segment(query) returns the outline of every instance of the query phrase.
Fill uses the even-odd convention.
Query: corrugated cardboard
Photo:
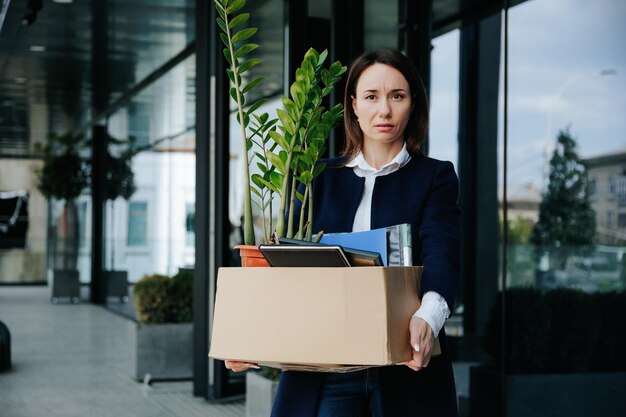
[[[247,361],[288,369],[346,371],[372,366],[388,365],[409,360],[412,356],[408,327],[410,319],[419,306],[419,280],[422,267],[369,267],[345,268],[220,268],[218,275],[218,283],[209,357]],[[439,346],[436,340],[434,354],[439,354]]]

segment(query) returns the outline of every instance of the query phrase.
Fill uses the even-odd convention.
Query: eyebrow
[[[365,90],[361,93],[368,93],[377,92],[380,90],[372,89],[367,89],[369,90]],[[390,91],[391,93],[398,92],[405,92],[406,94],[406,90],[402,89],[394,89]]]

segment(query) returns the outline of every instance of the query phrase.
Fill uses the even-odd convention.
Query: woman
[[[459,283],[459,235],[458,180],[451,163],[439,161],[423,156],[420,150],[427,130],[428,108],[425,90],[412,63],[400,51],[386,49],[367,53],[356,59],[349,72],[344,100],[345,114],[346,145],[342,158],[327,160],[327,169],[316,179],[314,187],[315,229],[331,233],[367,230],[405,223],[412,224],[414,264],[424,266],[421,285],[422,305],[411,319],[409,327],[413,358],[407,363],[344,374],[286,371],[282,375],[272,416],[277,417],[387,417],[426,416],[441,417],[457,415],[455,385],[443,325],[452,310]],[[443,354],[430,358],[434,338],[439,335]],[[227,361],[226,366],[237,371],[248,369],[255,364]]]

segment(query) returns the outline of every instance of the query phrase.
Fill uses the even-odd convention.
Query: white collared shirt
[[[377,177],[387,175],[400,169],[410,161],[411,157],[406,148],[406,142],[401,151],[388,163],[377,170],[369,165],[360,151],[354,159],[345,165],[352,168],[357,176],[365,178],[362,196],[356,212],[352,230],[354,232],[371,230],[371,208],[374,185]],[[421,306],[414,315],[423,319],[430,325],[433,330],[435,336],[437,336],[450,314],[449,308],[444,298],[438,293],[434,291],[429,291],[423,295]]]

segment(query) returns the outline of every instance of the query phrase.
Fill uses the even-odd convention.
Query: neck
[[[366,162],[374,169],[378,170],[391,161],[400,153],[404,144],[403,141],[397,140],[390,143],[371,143],[364,142],[362,150],[363,156]]]

